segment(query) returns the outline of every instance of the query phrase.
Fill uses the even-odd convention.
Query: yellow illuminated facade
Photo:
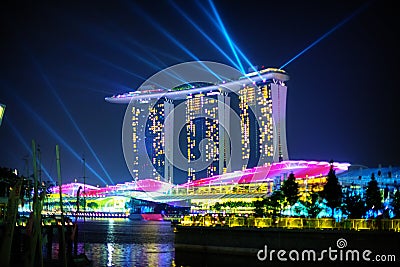
[[[274,137],[273,124],[272,103],[271,91],[268,83],[264,83],[254,85],[252,84],[244,86],[239,92],[240,125],[242,136],[241,140],[242,150],[242,170],[250,167],[268,164],[273,163],[274,147],[273,141]],[[254,151],[253,155],[254,155],[253,163],[249,162],[252,151]],[[254,144],[250,144],[251,140],[254,140]],[[258,164],[257,165],[254,161],[257,160]]]
[[[147,152],[153,166],[152,171],[152,177],[160,181],[163,176],[164,172],[165,160],[165,153],[164,149],[165,145],[165,141],[163,128],[164,122],[164,101],[158,101],[153,107],[149,107],[149,113],[146,125],[145,140]]]
[[[153,105],[146,103],[139,103],[132,106],[132,147],[133,157],[132,168],[133,180],[151,178],[158,180],[163,180],[165,169],[165,133],[164,129],[165,109],[166,104],[170,110],[171,103],[164,100],[159,100]],[[173,124],[168,129],[173,132]],[[169,176],[169,181],[172,181],[172,173]]]
[[[214,97],[209,97],[202,93],[187,96],[186,107],[187,152],[187,157],[189,166],[188,171],[188,180],[196,180],[196,174],[202,171],[203,163],[207,165],[205,172],[203,172],[199,178],[210,177],[218,174],[219,168],[219,140],[218,117],[218,100]],[[197,160],[200,161],[196,164],[190,164]],[[200,165],[200,169],[195,167]]]
[[[133,154],[132,171],[133,179],[135,180],[139,179],[139,140],[140,132],[142,131],[143,123],[140,119],[142,113],[143,115],[144,111],[142,107],[134,105],[132,108],[132,150]]]
[[[227,93],[221,90],[204,93],[191,94],[187,96],[185,104],[186,104],[185,113],[187,137],[188,180],[191,181],[201,178],[209,177],[230,171],[230,167],[228,163],[230,156],[230,149],[227,130],[229,127],[229,104],[230,99]]]
[[[286,137],[286,102],[287,88],[284,82],[276,79],[264,79],[261,81],[249,83],[244,83],[238,91],[239,103],[239,109],[241,136],[241,156],[242,163],[241,168],[242,170],[256,166],[269,165],[273,163],[288,160],[288,155]]]

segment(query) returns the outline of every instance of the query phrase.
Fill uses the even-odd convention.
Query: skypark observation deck
[[[135,182],[128,182],[121,184],[99,188],[90,185],[86,185],[86,192],[80,194],[88,199],[98,199],[114,197],[120,197],[133,198],[174,205],[187,206],[193,206],[212,205],[217,202],[238,201],[250,202],[259,199],[264,196],[279,188],[282,181],[286,179],[290,173],[294,174],[300,186],[301,193],[307,190],[321,191],[325,182],[331,165],[327,162],[309,161],[298,161],[290,160],[245,170],[215,176],[178,185],[174,185],[167,183],[151,179],[139,180]],[[62,185],[62,193],[67,197],[75,198],[79,187],[82,187],[81,193],[85,185],[76,183]],[[332,164],[337,175],[348,170],[350,164],[346,163],[335,163]],[[51,189],[53,194],[59,195],[58,186]]]
[[[277,68],[268,68],[262,70],[246,74],[236,80],[230,81],[224,81],[218,84],[203,82],[189,82],[183,85],[175,87],[171,89],[162,89],[149,86],[142,86],[139,90],[104,98],[106,101],[111,103],[128,104],[132,101],[147,101],[151,99],[158,99],[164,97],[174,100],[181,99],[185,99],[187,95],[207,92],[211,92],[222,89],[234,92],[238,92],[244,85],[251,84],[255,84],[261,82],[272,81],[270,80],[284,82],[289,81],[289,77],[285,71]]]

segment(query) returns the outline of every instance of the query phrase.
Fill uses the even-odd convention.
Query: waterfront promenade
[[[215,226],[238,227],[269,228],[298,229],[326,229],[349,230],[380,230],[400,232],[400,219],[347,219],[340,221],[330,218],[309,218],[293,217],[263,218],[259,218],[251,216],[223,215],[219,214],[209,214],[205,215],[190,215],[184,216],[180,223],[181,226],[199,226],[210,227]]]
[[[396,266],[400,260],[400,219],[347,219],[339,222],[329,218],[319,218],[321,219],[288,217],[278,218],[256,218],[249,216],[223,216],[214,214],[185,216],[179,225],[175,226],[175,255],[178,266],[245,266],[300,266],[348,266],[347,264],[354,266]],[[382,262],[377,262],[378,258]]]
[[[269,218],[258,218],[246,220],[242,218],[227,218],[225,225],[214,225],[208,223],[204,217],[190,224],[186,221],[175,227],[175,258],[178,266],[295,266],[398,266],[400,259],[400,234],[398,226],[399,220],[384,220],[380,222],[372,220],[350,220],[338,223],[333,220],[327,219],[279,218],[274,225]]]
[[[257,260],[257,253],[267,245],[271,249],[313,249],[317,251],[330,247],[336,248],[336,242],[341,238],[347,240],[348,248],[357,249],[369,249],[376,253],[394,255],[400,259],[400,252],[395,249],[400,247],[399,220],[381,220],[380,227],[377,220],[348,220],[341,222],[328,218],[317,219],[297,218],[258,218],[242,216],[222,216],[219,222],[216,215],[195,215],[183,217],[179,224],[175,225],[168,221],[133,221],[126,218],[78,218],[78,242],[68,249],[71,253],[84,254],[93,262],[93,266],[160,266],[164,267],[181,266],[195,267],[200,266],[263,266],[269,266],[269,262]],[[59,266],[59,234],[55,228],[52,240],[48,236],[43,239],[43,255],[45,266]],[[18,253],[18,249],[14,246],[13,253],[13,259],[15,263],[22,259],[23,253]],[[273,266],[294,266],[293,262],[285,263],[275,262]],[[25,226],[19,226],[22,231],[18,238],[23,238]],[[313,265],[313,262],[306,262],[303,266]]]

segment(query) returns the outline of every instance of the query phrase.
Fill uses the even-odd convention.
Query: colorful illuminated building
[[[275,190],[279,189],[283,181],[292,173],[296,178],[302,199],[312,192],[317,192],[322,190],[326,182],[327,175],[332,165],[341,184],[345,196],[349,191],[363,196],[367,185],[374,173],[382,194],[385,207],[389,205],[392,197],[398,189],[398,180],[400,176],[400,167],[378,168],[361,168],[345,163],[332,163],[316,161],[292,160],[283,161],[264,166],[260,166],[245,170],[241,170],[176,185],[152,179],[140,180],[136,182],[129,182],[101,188],[86,185],[86,193],[81,193],[81,197],[86,197],[87,203],[97,203],[88,205],[87,211],[100,212],[126,212],[124,204],[134,199],[183,207],[190,207],[192,212],[209,212],[216,203],[220,204],[237,202],[243,204],[231,212],[236,213],[240,212],[251,213],[253,208],[248,207],[242,203],[251,203],[271,194]],[[62,186],[63,200],[71,203],[75,201],[78,188],[85,186],[81,184],[67,184]],[[59,187],[55,187],[51,189],[53,199],[46,202],[56,204],[52,211],[58,207]],[[72,212],[75,208],[73,204],[68,204],[64,209]]]
[[[326,177],[332,164],[327,162],[309,161],[282,161],[264,166],[260,166],[245,170],[240,170],[197,180],[178,185],[172,185],[172,184],[152,179],[141,180],[99,188],[86,185],[86,192],[81,194],[90,202],[98,202],[103,212],[113,205],[121,207],[121,197],[125,197],[127,201],[132,198],[180,206],[189,206],[199,210],[205,210],[217,202],[222,203],[232,201],[252,202],[270,194],[276,189],[278,189],[283,181],[288,177],[290,173],[294,174],[300,187],[300,191],[303,195],[310,191],[321,191],[326,181]],[[63,194],[67,197],[75,198],[78,188],[83,184],[67,184],[62,187]],[[332,163],[334,169],[338,175],[346,172],[351,164],[344,163]],[[52,192],[58,198],[59,187],[53,187]],[[117,203],[111,201],[112,197],[117,197]]]

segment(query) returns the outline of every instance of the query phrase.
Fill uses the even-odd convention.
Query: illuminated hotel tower
[[[186,95],[186,121],[187,143],[188,175],[188,181],[192,181],[201,178],[210,177],[219,174],[229,172],[231,167],[229,162],[230,156],[230,146],[228,142],[229,114],[229,110],[230,98],[226,92],[219,90]]]
[[[132,121],[132,152],[133,156],[132,163],[132,177],[135,181],[139,179],[139,169],[140,164],[139,159],[141,158],[139,154],[139,150],[145,149],[145,147],[141,147],[140,136],[143,136],[144,127],[147,119],[145,115],[146,110],[147,106],[144,106],[140,104],[136,104],[131,106],[132,110],[131,109]]]
[[[169,125],[164,125],[165,119],[173,109],[173,102],[169,99],[160,99],[153,106],[145,102],[138,102],[132,105],[132,149],[133,154],[132,171],[134,179],[138,179],[151,178],[173,183],[173,170],[172,165],[173,153],[169,152],[169,160],[166,160],[165,154],[173,148],[173,119],[168,121]],[[144,137],[144,141],[140,139]]]
[[[164,101],[159,100],[153,106],[149,106],[149,111],[145,131],[145,145],[147,154],[152,165],[152,173],[151,177],[161,181],[160,176],[163,176],[164,170],[165,155],[164,148],[164,142],[165,140],[163,132],[164,116]]]
[[[162,144],[164,148],[164,171],[163,176],[165,181],[174,184],[174,172],[173,157],[174,151],[173,153],[174,141],[173,143],[175,133],[174,128],[174,114],[173,116],[174,105],[173,101],[167,98],[164,104],[164,114],[165,118],[169,117],[169,119],[164,121],[164,133],[162,141]]]
[[[133,154],[131,171],[134,179],[153,178],[173,183],[174,179],[174,136],[180,133],[174,132],[174,119],[165,119],[169,117],[173,117],[174,101],[185,101],[184,120],[186,128],[186,141],[184,145],[187,149],[187,177],[190,181],[215,175],[256,166],[266,165],[288,159],[288,155],[286,139],[286,102],[287,88],[284,83],[290,78],[284,70],[273,68],[269,68],[247,74],[236,80],[232,80],[222,85],[200,82],[196,82],[175,87],[170,90],[160,89],[150,86],[140,90],[106,98],[106,102],[126,104],[136,102],[132,107],[131,113],[132,139],[132,150]],[[240,121],[231,125],[231,110],[236,111]],[[234,128],[234,133],[239,133],[240,137],[230,140],[228,133]],[[156,103],[152,108],[145,102],[150,99],[157,99]],[[232,145],[239,149],[240,153],[231,154]],[[233,164],[230,158],[234,158]]]
[[[286,140],[285,116],[286,112],[286,100],[287,88],[283,82],[275,79],[267,80],[266,79],[255,83],[244,84],[238,93],[239,97],[240,125],[242,136],[241,142],[242,148],[242,170],[250,167],[264,165],[288,159],[288,154]]]

